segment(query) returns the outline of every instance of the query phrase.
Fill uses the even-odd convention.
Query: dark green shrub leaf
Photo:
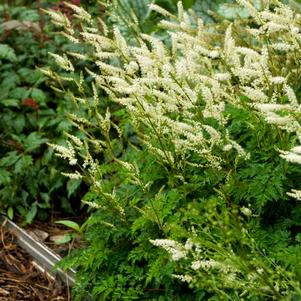
[[[45,104],[46,96],[44,92],[40,89],[36,88],[32,88],[31,97],[40,104]]]
[[[39,12],[38,14],[38,10],[30,9],[27,8],[27,9],[21,12],[19,16],[22,21],[39,21],[40,17]]]
[[[14,89],[10,92],[10,97],[13,98],[21,99],[21,100],[29,97],[30,91],[28,88],[22,87],[18,87]]]
[[[16,99],[4,99],[0,101],[0,103],[4,105],[4,106],[11,107],[19,107],[20,101]]]
[[[31,224],[37,213],[37,204],[36,202],[32,204],[30,208],[27,212],[25,216],[25,223],[27,224]]]
[[[9,172],[5,169],[4,168],[0,168],[0,185],[7,185],[9,184],[11,180],[10,175],[11,175],[10,172]]]
[[[13,122],[13,126],[17,133],[21,133],[23,130],[25,126],[25,116],[23,114],[19,114],[14,120]]]
[[[26,151],[29,152],[34,150],[40,146],[40,145],[45,143],[49,140],[45,138],[43,138],[41,134],[37,132],[34,132],[27,136],[24,142],[24,146]]]
[[[3,74],[4,78],[1,84],[1,88],[0,89],[6,89],[8,90],[13,88],[17,86],[16,85],[20,84],[20,78],[16,72],[12,71],[13,72],[6,72]]]
[[[1,158],[0,161],[0,166],[5,166],[3,167],[11,166],[16,163],[16,161],[21,157],[19,156],[17,151],[10,151],[12,152],[8,152],[5,157]]]
[[[17,58],[14,49],[5,44],[0,44],[0,59],[4,59],[13,62],[17,61]]]
[[[50,195],[47,193],[45,193],[41,192],[40,194],[41,200],[44,202],[42,203],[38,203],[38,207],[44,209],[45,209],[50,207],[50,200],[51,202]]]
[[[17,174],[23,174],[32,166],[33,162],[33,160],[31,156],[27,155],[22,155],[18,161],[14,164],[14,172]]]
[[[69,197],[77,190],[77,189],[80,185],[82,181],[81,179],[69,179],[67,183],[68,198]]]

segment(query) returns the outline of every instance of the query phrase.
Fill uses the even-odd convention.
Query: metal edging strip
[[[37,241],[33,238],[25,231],[13,222],[6,217],[0,213],[0,223],[6,227],[13,232],[17,239],[17,243],[32,256],[39,265],[49,273],[59,277],[63,282],[70,286],[74,285],[76,272],[72,268],[65,271],[59,268],[53,268],[62,258],[57,254],[42,243]]]

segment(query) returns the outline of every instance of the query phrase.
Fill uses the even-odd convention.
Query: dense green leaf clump
[[[21,215],[26,223],[31,223],[37,214],[41,218],[45,218],[53,206],[73,212],[68,198],[75,193],[78,186],[74,186],[74,180],[65,177],[60,173],[68,167],[57,159],[52,150],[48,148],[47,143],[51,141],[61,142],[65,131],[71,131],[71,124],[65,117],[66,112],[74,110],[74,106],[64,96],[59,96],[50,88],[51,82],[37,67],[42,67],[49,63],[49,51],[54,52],[62,48],[67,49],[69,43],[55,34],[48,20],[35,3],[28,7],[20,5],[6,4],[0,4],[0,34],[1,38],[0,49],[0,199],[0,209],[9,208],[9,216],[12,217],[14,210]],[[46,8],[48,3],[42,1],[39,5]]]
[[[139,13],[132,8],[130,17],[119,28],[114,20],[108,19],[108,27],[101,19],[99,24],[86,12],[73,7],[82,26],[74,28],[63,16],[52,11],[48,13],[69,39],[86,50],[80,52],[55,56],[57,64],[69,74],[78,90],[73,90],[73,99],[83,105],[80,112],[70,114],[71,121],[81,132],[80,141],[71,136],[68,147],[52,144],[58,155],[72,163],[77,161],[81,168],[70,177],[84,178],[91,188],[82,201],[91,209],[91,216],[80,229],[87,241],[87,247],[73,253],[61,264],[66,267],[73,266],[78,270],[78,278],[74,290],[76,298],[81,301],[88,292],[96,300],[297,300],[301,297],[300,252],[300,173],[301,155],[300,139],[301,135],[300,80],[300,63],[301,19],[297,3],[293,9],[276,0],[258,1],[239,0],[230,12],[211,15],[217,23],[203,22],[194,11],[185,12],[185,4],[196,9],[197,2],[177,3],[177,16],[170,13],[164,3],[151,3],[149,16],[155,17],[162,15],[158,30],[144,28],[143,20],[136,23]],[[75,77],[74,57],[83,62],[95,62]],[[116,6],[120,0],[107,7],[107,13],[123,8]],[[58,76],[62,85],[70,84],[71,78]],[[90,83],[92,88],[87,93],[82,93]],[[117,10],[115,15],[123,16]]]

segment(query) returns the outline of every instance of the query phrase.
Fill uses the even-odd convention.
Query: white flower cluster
[[[172,276],[177,279],[182,280],[180,281],[190,283],[193,279],[193,277],[189,275],[181,275],[173,274]]]
[[[74,173],[64,173],[62,172],[61,174],[71,179],[82,179],[82,175],[77,171]]]
[[[280,156],[289,162],[294,163],[301,164],[301,146],[297,146],[299,147],[295,147],[289,151],[281,151],[280,150],[281,154]]]
[[[171,53],[167,50],[162,41],[150,35],[141,34],[140,45],[132,46],[127,44],[117,27],[113,28],[113,38],[97,33],[91,26],[90,17],[81,9],[70,6],[81,19],[87,21],[89,25],[83,28],[81,36],[85,43],[93,45],[96,65],[100,68],[100,72],[96,73],[89,71],[90,75],[95,78],[94,95],[97,86],[106,91],[113,100],[125,106],[132,115],[133,122],[143,124],[152,131],[143,137],[147,145],[152,149],[166,162],[172,163],[177,155],[195,153],[209,166],[220,169],[223,162],[222,158],[213,154],[214,148],[223,151],[237,151],[239,156],[246,156],[241,148],[236,142],[232,143],[225,132],[219,130],[211,125],[211,120],[216,120],[223,129],[228,121],[224,112],[227,99],[231,99],[223,87],[223,83],[231,79],[230,73],[223,70],[215,70],[211,66],[207,72],[211,59],[219,59],[223,49],[208,44],[204,38],[207,33],[203,23],[200,19],[194,20],[198,25],[197,30],[192,23],[192,17],[185,12],[179,1],[177,18],[153,3],[150,8],[162,14],[171,20],[161,24],[172,29],[177,25],[177,32],[170,32],[174,48]],[[73,66],[67,58],[55,55],[58,64],[66,70],[72,71]],[[240,47],[239,52],[255,54],[257,52]],[[110,125],[106,116],[101,123],[108,130]],[[154,144],[155,140],[170,141],[165,144],[159,143]],[[70,54],[85,60],[85,55]],[[79,120],[74,116],[75,122],[84,123]],[[174,52],[179,53],[175,58]],[[224,148],[227,143],[228,147]]]
[[[218,273],[222,276],[225,281],[225,285],[231,287],[237,285],[235,281],[237,279],[239,271],[233,264],[230,260],[218,261],[214,259],[205,259],[206,255],[206,247],[202,248],[199,244],[194,242],[190,239],[187,240],[185,244],[181,244],[173,240],[165,239],[157,239],[149,241],[154,245],[162,248],[170,254],[173,261],[177,261],[183,258],[185,258],[190,264],[189,268],[191,269],[189,274],[186,273],[182,275],[174,275],[172,276],[184,282],[190,283],[195,279],[195,275],[196,271],[204,271],[208,276],[208,273]]]
[[[50,53],[48,54],[52,56],[52,58],[53,56],[56,62],[60,67],[66,71],[70,71],[73,72],[74,70],[74,68],[71,62],[67,57],[66,55],[61,56],[53,53]]]
[[[299,201],[301,201],[301,190],[292,189],[291,192],[287,192],[287,196],[288,195],[298,200]]]
[[[86,21],[89,23],[93,22],[92,21],[92,18],[90,14],[82,8],[79,6],[71,4],[72,3],[65,2],[65,5],[69,7],[74,11],[74,15],[73,16],[81,20]]]
[[[60,12],[60,11],[49,10],[47,11],[43,11],[45,12],[50,16],[53,23],[58,26],[64,27],[64,29],[72,27],[71,26],[71,24],[67,16]]]
[[[68,143],[68,147],[66,147],[61,145],[51,144],[47,144],[51,147],[56,151],[56,154],[57,156],[68,160],[70,165],[75,165],[77,162],[77,160],[75,156],[75,151],[71,143],[70,142],[66,142]]]
[[[171,256],[173,261],[177,261],[181,259],[186,258],[187,254],[187,250],[180,244],[177,242],[173,240],[165,239],[157,239],[155,240],[150,240],[151,243],[156,246],[161,247],[167,251]]]
[[[178,17],[155,4],[150,5],[151,9],[163,15],[167,20],[161,21],[160,25],[168,30],[171,39],[172,51],[167,50],[163,42],[151,35],[141,34],[136,45],[129,45],[117,27],[113,28],[113,34],[111,39],[106,30],[102,35],[91,23],[91,16],[81,8],[73,5],[68,6],[74,10],[75,16],[89,25],[82,24],[81,39],[94,47],[94,58],[100,72],[87,71],[95,80],[93,91],[96,100],[98,86],[109,94],[112,100],[126,107],[132,118],[133,125],[145,126],[150,130],[142,137],[145,144],[167,163],[173,165],[176,157],[185,155],[187,159],[193,153],[201,159],[205,166],[221,169],[223,164],[222,152],[236,152],[238,156],[249,158],[237,141],[232,141],[228,135],[226,128],[228,120],[225,111],[227,104],[240,106],[242,94],[247,97],[250,108],[254,108],[264,115],[267,122],[291,133],[296,133],[301,138],[301,129],[299,120],[301,109],[293,88],[293,83],[299,73],[301,57],[300,46],[301,39],[300,16],[287,6],[277,1],[264,0],[259,8],[254,6],[253,1],[247,0],[236,1],[245,8],[256,24],[244,29],[254,43],[252,48],[242,46],[232,37],[236,24],[232,23],[226,29],[224,41],[219,43],[211,40],[212,28],[208,29],[200,19],[184,11],[181,2],[178,3]],[[76,39],[76,35],[63,15],[50,12],[53,22],[65,28],[67,34]],[[74,69],[69,57],[51,54],[60,66],[71,73]],[[107,132],[110,128],[109,113],[104,117],[100,117],[102,130]],[[297,162],[299,158],[294,152],[282,153],[282,157],[292,162]],[[87,120],[78,118],[74,115],[74,122],[88,124]],[[274,10],[269,10],[271,2],[275,6]],[[216,126],[212,126],[212,120],[216,121]],[[85,59],[85,55],[80,55],[80,59]],[[238,83],[233,85],[233,79]],[[215,150],[219,151],[218,157]]]

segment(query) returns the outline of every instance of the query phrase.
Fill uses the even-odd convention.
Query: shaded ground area
[[[16,245],[15,238],[12,233],[11,233],[1,226],[0,227],[0,301],[45,301],[61,301],[70,300],[69,292],[68,288],[56,282],[50,277],[47,274],[40,271],[35,263],[32,259],[23,249]]]
[[[63,220],[71,220],[81,225],[88,217],[87,213],[83,212],[81,215],[68,217],[64,215],[59,212],[52,212],[51,216],[47,220],[43,221],[35,220],[33,224],[22,227],[21,219],[17,224],[21,227],[36,240],[41,242],[51,249],[55,252],[62,257],[67,256],[72,250],[80,248],[85,246],[85,242],[78,236],[76,236],[68,242],[64,243],[57,243],[57,241],[62,240],[64,236],[67,236],[75,232],[71,229],[63,225],[56,223],[56,221]]]

